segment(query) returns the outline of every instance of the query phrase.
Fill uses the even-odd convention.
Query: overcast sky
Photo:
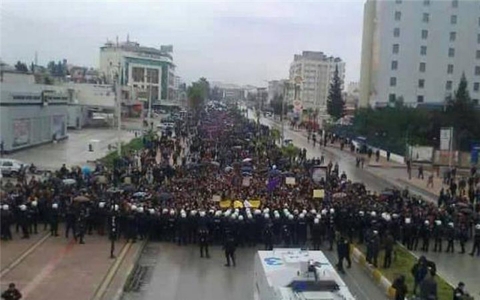
[[[19,60],[31,63],[37,50],[40,65],[52,60],[67,59],[69,63],[86,66],[99,67],[99,47],[109,39],[114,41],[116,36],[124,41],[128,33],[131,40],[146,46],[157,47],[171,43],[174,47],[174,58],[178,74],[188,82],[205,75],[210,81],[221,81],[230,83],[266,86],[266,81],[288,77],[288,69],[294,54],[303,50],[322,51],[328,55],[339,56],[346,62],[346,81],[358,81],[360,70],[361,38],[364,0],[318,0],[310,2],[298,1],[272,1],[264,2],[252,0],[234,1],[122,1],[100,1],[78,0],[74,1],[0,0],[1,18],[0,29],[1,59],[12,64]]]

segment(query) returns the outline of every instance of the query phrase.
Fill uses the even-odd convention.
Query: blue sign
[[[268,258],[264,258],[265,263],[270,266],[278,266],[283,265],[282,260],[280,258],[276,257],[266,257]]]
[[[473,164],[477,164],[479,159],[480,147],[480,145],[476,145],[472,147],[471,156],[471,163]]]

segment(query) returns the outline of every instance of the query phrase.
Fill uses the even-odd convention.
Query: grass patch
[[[391,267],[387,269],[382,268],[384,257],[384,251],[381,251],[378,257],[378,269],[391,283],[400,275],[405,275],[409,293],[408,294],[409,298],[413,295],[412,293],[414,285],[414,279],[411,272],[412,269],[417,260],[417,258],[411,254],[408,250],[400,246],[396,245]],[[435,278],[437,285],[438,300],[451,300],[453,293],[453,287],[437,274]],[[366,253],[366,249],[365,245],[356,245],[356,247],[364,253]]]
[[[132,139],[129,143],[122,143],[121,149],[122,155],[125,155],[130,153],[134,151],[140,150],[144,148],[143,139],[142,137]],[[98,160],[101,162],[101,163],[108,167],[113,167],[115,160],[118,159],[118,155],[117,150],[114,150],[108,154],[104,157]]]

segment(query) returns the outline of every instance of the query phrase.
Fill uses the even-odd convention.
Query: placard
[[[220,202],[221,200],[221,196],[219,195],[213,195],[212,197],[212,201],[215,202]]]
[[[296,184],[296,180],[295,177],[286,177],[286,184],[289,185],[294,185]]]
[[[261,201],[259,200],[249,200],[250,203],[252,208],[259,208],[261,204]]]
[[[242,186],[247,187],[251,186],[250,185],[250,183],[251,177],[243,177],[242,182]]]
[[[324,198],[325,192],[323,189],[315,189],[317,190],[313,190],[313,198]]]
[[[237,201],[234,201],[233,207],[236,208],[243,208],[243,203],[239,200],[235,200]]]
[[[224,201],[220,201],[219,206],[224,209],[232,207],[231,206],[231,201],[229,200],[222,200]]]

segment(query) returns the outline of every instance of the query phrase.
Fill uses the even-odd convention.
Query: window
[[[417,103],[423,103],[424,101],[424,96],[422,95],[418,95],[417,98]]]
[[[396,21],[400,21],[401,19],[401,12],[400,11],[396,11],[395,14],[395,19]]]
[[[425,6],[429,6],[430,4],[430,0],[423,0],[423,5]]]
[[[453,24],[457,24],[457,15],[451,15],[451,18],[450,23]]]
[[[480,44],[480,34],[477,34],[477,43]]]
[[[418,87],[420,88],[424,88],[425,84],[425,80],[423,79],[419,79],[418,82]]]
[[[145,70],[144,68],[134,67],[132,69],[132,75],[133,81],[138,82],[143,82],[145,79]]]
[[[452,42],[456,40],[456,32],[450,32],[450,41]]]
[[[473,86],[473,90],[476,92],[478,92],[480,89],[480,84],[479,82],[475,82]]]
[[[394,37],[399,37],[400,35],[400,28],[394,28],[394,32],[393,33]]]
[[[398,61],[395,60],[391,62],[391,70],[397,70],[398,68]]]
[[[450,80],[446,82],[446,90],[450,91],[452,88],[452,80],[451,82]]]
[[[428,30],[422,30],[421,35],[422,39],[427,39],[428,37]]]
[[[452,0],[452,6],[453,8],[457,8],[458,6],[458,0]]]
[[[449,74],[453,74],[454,68],[453,64],[448,64],[447,69],[447,73]]]
[[[426,64],[425,62],[421,62],[419,65],[419,71],[423,73],[424,72],[426,71]]]
[[[421,49],[420,54],[422,55],[426,55],[427,53],[427,46],[421,46]]]
[[[475,75],[480,75],[480,66],[475,66]]]
[[[396,78],[397,77],[390,77],[390,86],[392,86],[392,87],[396,86],[396,81],[397,83]]]
[[[3,166],[9,167],[13,166],[13,163],[10,161],[4,161],[3,164]]]
[[[429,14],[427,13],[423,13],[423,17],[422,19],[424,23],[428,23],[429,21]]]
[[[450,57],[454,57],[455,55],[455,49],[453,48],[449,48],[448,52],[448,56]]]
[[[389,102],[395,102],[396,98],[396,94],[392,93],[393,94],[389,94]]]
[[[476,59],[480,59],[480,50],[476,50]]]
[[[398,54],[399,52],[399,44],[394,44],[392,50],[393,54]]]

